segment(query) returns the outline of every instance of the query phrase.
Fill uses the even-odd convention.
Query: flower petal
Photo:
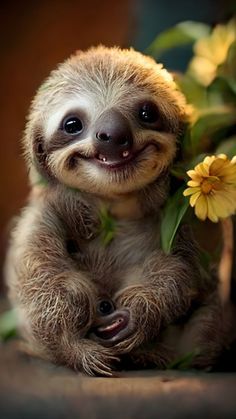
[[[217,157],[223,159],[223,160],[227,160],[228,159],[226,155],[222,153],[218,155],[217,156]]]
[[[187,173],[190,179],[187,183],[189,187],[183,192],[184,196],[190,196],[189,204],[193,207],[195,207],[195,214],[199,219],[204,220],[208,217],[213,222],[217,222],[221,218],[225,218],[235,213],[236,213],[236,156],[229,160],[225,154],[220,154],[216,156],[209,156],[205,157],[204,161],[195,166],[194,170],[189,170]]]
[[[195,205],[195,213],[198,218],[202,220],[205,220],[207,217],[207,203],[206,199],[204,195],[200,195]]]
[[[211,163],[209,171],[210,175],[214,176],[218,176],[221,175],[222,167],[223,169],[226,164],[225,160],[221,159],[222,158],[217,158]]]
[[[209,175],[209,167],[206,163],[202,162],[203,163],[199,163],[195,168],[195,170],[200,176],[204,176],[204,177]]]
[[[236,201],[233,199],[236,197],[233,197],[227,193],[223,192],[219,192],[211,196],[211,202],[214,209],[215,214],[220,218],[225,218],[231,215],[235,212],[235,205]]]
[[[214,80],[216,73],[216,69],[217,69],[216,65],[206,58],[198,56],[194,56],[196,57],[193,57],[189,64],[188,68],[188,72],[201,84],[205,86],[207,86]]]
[[[191,178],[195,181],[201,181],[202,177],[203,176],[199,176],[201,175],[197,174],[195,170],[191,170],[187,171],[188,176]]]
[[[190,203],[191,207],[194,207],[198,199],[201,194],[200,190],[199,192],[197,192],[190,197]]]
[[[203,162],[209,165],[210,166],[212,162],[217,158],[213,155],[214,156],[206,156]]]
[[[185,190],[184,190],[183,194],[184,196],[188,196],[193,194],[199,191],[200,191],[200,187],[194,187],[192,188],[188,188]]]
[[[200,183],[197,181],[195,181],[191,180],[187,182],[187,185],[191,187],[196,187],[200,186]]]
[[[219,219],[212,199],[211,196],[207,196],[206,199],[207,199],[208,213],[208,218],[213,222],[218,222]]]
[[[220,177],[224,178],[222,180],[226,183],[234,183],[236,186],[236,166],[229,164],[231,165],[225,166],[225,167],[221,169],[220,173]]]

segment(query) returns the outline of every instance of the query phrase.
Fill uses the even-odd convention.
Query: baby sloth
[[[18,313],[19,327],[31,350],[39,356],[89,374],[112,375],[118,361],[124,361],[126,365],[165,367],[179,355],[198,349],[193,361],[194,366],[206,367],[214,362],[222,348],[225,335],[221,321],[221,308],[218,302],[215,279],[203,277],[199,267],[197,253],[192,239],[185,228],[179,235],[173,252],[167,256],[161,251],[159,230],[160,212],[168,191],[168,169],[175,156],[177,138],[185,119],[186,105],[181,93],[177,90],[170,74],[152,59],[132,50],[100,47],[78,52],[54,70],[39,90],[32,104],[24,137],[24,150],[29,169],[32,189],[28,205],[23,211],[12,234],[11,245],[8,253],[6,271],[10,298]],[[109,240],[104,240],[104,213],[112,225],[112,235]]]

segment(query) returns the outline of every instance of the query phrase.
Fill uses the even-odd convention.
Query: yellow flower
[[[218,67],[223,64],[227,57],[229,49],[231,45],[236,39],[236,25],[234,19],[226,25],[217,25],[209,36],[202,38],[198,41],[196,43],[194,47],[195,57],[191,61],[189,67],[189,73],[193,75],[193,77],[203,85],[208,86],[214,79],[216,75]]]
[[[187,174],[192,179],[186,184],[190,187],[184,191],[184,196],[190,196],[190,205],[194,207],[196,216],[203,221],[207,218],[216,223],[221,218],[225,218],[235,213],[236,211],[236,155],[230,161],[225,154],[221,154],[217,156],[208,156],[192,170],[188,170]]]

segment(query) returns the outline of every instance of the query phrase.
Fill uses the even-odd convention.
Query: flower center
[[[208,194],[213,190],[219,190],[221,187],[221,183],[218,177],[216,176],[209,176],[208,178],[204,178],[201,184],[201,189],[202,193],[207,194]]]

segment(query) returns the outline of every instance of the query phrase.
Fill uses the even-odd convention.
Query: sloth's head
[[[62,183],[68,186],[99,195],[110,196],[128,193],[142,188],[157,179],[173,160],[176,149],[176,139],[185,116],[185,103],[181,94],[177,91],[170,74],[152,59],[132,50],[124,50],[113,48],[97,47],[84,52],[79,52],[58,67],[49,77],[39,90],[32,105],[24,141],[27,159],[41,174],[50,180]]]

